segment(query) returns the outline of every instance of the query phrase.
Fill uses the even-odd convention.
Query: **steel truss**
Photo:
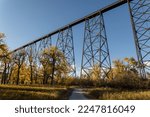
[[[108,77],[108,73],[109,73],[111,68],[111,64],[110,59],[108,46],[106,34],[105,27],[104,23],[103,14],[100,13],[99,15],[91,19],[87,19],[85,22],[85,30],[84,34],[83,51],[82,57],[81,70],[81,78],[85,76],[90,77],[90,73],[94,66],[97,65],[100,67],[100,78],[104,78]]]
[[[70,68],[69,75],[75,77],[76,77],[76,73],[75,60],[74,48],[73,37],[72,29],[71,27],[67,27],[69,28],[65,30],[59,32],[57,41],[56,46],[58,49],[62,51],[65,56],[66,59],[68,63]]]
[[[136,48],[137,55],[139,63],[139,69],[141,77],[145,79],[148,72],[150,72],[150,0],[136,0],[130,1],[128,0],[128,3],[130,15],[133,31],[134,37]]]

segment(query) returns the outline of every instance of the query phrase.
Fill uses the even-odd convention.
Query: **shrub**
[[[112,80],[111,79],[108,83],[108,86],[116,88],[133,89],[147,89],[148,87],[148,81],[146,80],[141,79],[139,76],[134,73],[130,72],[123,72],[125,73],[118,74],[116,78]]]

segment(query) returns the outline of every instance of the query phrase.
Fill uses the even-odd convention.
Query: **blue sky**
[[[103,7],[116,1],[117,0],[0,0],[0,32],[5,33],[6,37],[6,41],[10,49],[12,50],[23,45],[44,35],[73,21],[99,9]],[[122,6],[108,12],[104,14],[104,16],[109,46],[111,58],[112,60],[117,59],[121,59],[126,57],[130,57],[132,56],[136,58],[136,54],[131,25],[129,17],[128,9],[127,4]],[[84,24],[81,24],[73,27],[74,35],[75,53],[76,59],[76,64],[78,68],[80,68],[81,62],[81,56],[82,52],[83,40]]]

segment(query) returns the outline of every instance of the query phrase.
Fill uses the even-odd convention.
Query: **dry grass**
[[[71,91],[70,89],[64,88],[47,87],[37,87],[25,86],[21,86],[5,85],[0,85],[0,99],[3,100],[55,100],[64,99],[68,99],[68,97]]]
[[[46,86],[48,87],[42,86],[31,86],[17,85],[0,85],[0,89],[7,89],[20,90],[24,90],[28,91],[26,90],[30,91],[34,91],[32,90],[37,91],[50,91],[55,89],[56,90],[60,90],[64,89],[64,90],[67,88],[59,87],[50,87]]]
[[[150,91],[124,91],[120,92],[108,93],[108,92],[103,94],[100,98],[99,96],[100,99],[109,100],[150,100]]]
[[[150,100],[150,90],[126,90],[117,89],[109,88],[98,88],[94,89],[89,89],[85,90],[89,93],[87,93],[89,97],[91,97],[93,99],[108,100]]]

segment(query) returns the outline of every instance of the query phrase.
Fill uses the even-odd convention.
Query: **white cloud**
[[[148,61],[144,62],[145,65],[149,67],[150,67],[150,61]]]

